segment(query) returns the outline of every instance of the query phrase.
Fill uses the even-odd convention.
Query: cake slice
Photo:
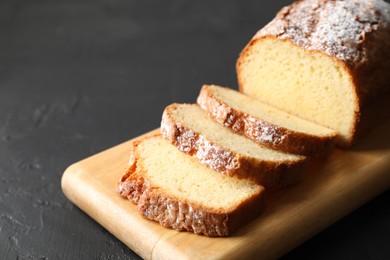
[[[336,136],[336,132],[320,125],[307,121],[295,116],[270,106],[253,98],[231,89],[213,85],[204,85],[197,100],[198,104],[203,109],[217,122],[231,129],[252,139],[261,144],[278,150],[296,154],[311,155],[323,155],[329,152],[333,148]]]
[[[262,213],[264,205],[263,196],[264,188],[248,180],[232,178],[222,174],[217,174],[211,169],[202,164],[195,158],[181,152],[159,135],[154,135],[134,143],[130,165],[126,173],[119,182],[118,193],[137,204],[138,211],[146,218],[159,222],[162,226],[172,228],[179,231],[188,231],[208,236],[225,236]]]
[[[221,173],[231,176],[250,179],[257,183],[267,187],[272,186],[284,186],[298,181],[303,177],[306,164],[306,157],[304,156],[290,154],[274,150],[260,145],[252,140],[234,132],[212,120],[197,104],[172,104],[165,109],[162,117],[161,128],[161,132],[164,138],[174,145],[181,151],[198,158],[200,162]]]

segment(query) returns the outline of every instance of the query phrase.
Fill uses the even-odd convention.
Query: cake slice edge
[[[226,89],[228,91],[235,91],[231,89],[214,85],[203,85],[197,100],[198,105],[214,120],[222,125],[259,143],[277,150],[295,154],[299,154],[309,156],[321,156],[329,154],[335,144],[336,133],[332,131],[324,135],[315,135],[292,130],[255,116],[241,110],[228,104],[214,93],[212,88]],[[245,95],[237,91],[236,91],[238,95]],[[250,99],[255,102],[252,97],[246,96]],[[287,112],[280,111],[282,114]],[[271,107],[275,110],[278,108]],[[314,124],[312,122],[307,123]],[[256,102],[261,102],[257,100]]]

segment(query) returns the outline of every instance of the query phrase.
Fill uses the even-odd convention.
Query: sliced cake
[[[250,138],[261,144],[278,150],[297,154],[310,155],[322,155],[327,153],[333,148],[336,135],[336,132],[320,125],[307,121],[295,116],[270,106],[240,92],[231,89],[213,85],[204,85],[197,100],[198,104],[218,123]]]
[[[270,23],[258,31],[242,52],[237,62],[237,73],[240,91],[273,106],[311,121],[321,124],[337,131],[337,144],[343,147],[349,147],[356,138],[357,134],[367,123],[362,118],[367,107],[371,106],[377,99],[390,90],[390,4],[380,0],[352,0],[346,1],[324,0],[305,0],[296,2],[282,9]]]
[[[298,181],[302,178],[306,164],[306,157],[304,156],[290,154],[265,147],[258,144],[252,140],[234,132],[227,128],[217,123],[213,120],[196,104],[172,104],[165,109],[162,117],[161,128],[161,132],[164,138],[174,145],[181,151],[198,158],[200,162],[217,171],[232,176],[250,179],[264,186],[284,186]]]
[[[239,227],[247,223],[262,212],[264,205],[263,198],[264,188],[248,180],[232,178],[222,174],[217,174],[211,169],[200,163],[198,159],[181,152],[159,135],[146,138],[134,143],[131,162],[128,170],[121,180],[118,189],[119,193],[135,203],[140,214],[149,219],[159,222],[162,226],[172,228],[179,231],[188,231],[208,236],[226,236]]]

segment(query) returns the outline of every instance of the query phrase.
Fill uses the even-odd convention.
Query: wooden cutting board
[[[179,232],[161,227],[157,223],[144,219],[138,214],[134,205],[121,197],[116,192],[117,182],[125,170],[128,162],[131,143],[134,139],[71,165],[65,172],[62,179],[62,189],[69,199],[144,259],[241,259],[274,258],[279,257],[390,187],[390,122],[387,122],[372,132],[351,151],[335,150],[327,159],[318,159],[312,162],[308,173],[303,182],[285,189],[269,191],[266,199],[267,207],[264,214],[240,229],[229,238],[209,238],[185,232]]]

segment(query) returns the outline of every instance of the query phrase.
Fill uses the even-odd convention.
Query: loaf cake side
[[[354,142],[360,123],[360,115],[366,106],[374,102],[380,96],[389,91],[390,69],[390,4],[380,0],[360,0],[342,1],[320,0],[305,0],[296,2],[282,9],[272,21],[257,33],[244,49],[237,62],[237,71],[240,90],[265,102],[286,111],[336,130],[339,134],[337,140],[340,147],[348,147]]]

